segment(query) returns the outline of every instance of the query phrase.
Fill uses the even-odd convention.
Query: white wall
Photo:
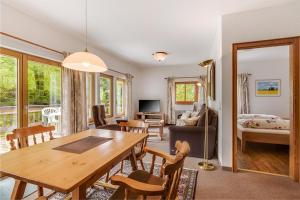
[[[80,51],[84,49],[84,41],[82,41],[82,38],[77,38],[73,36],[60,31],[51,27],[46,24],[42,23],[37,19],[31,17],[1,2],[1,22],[0,26],[1,32],[4,32],[45,46],[56,50],[61,51],[71,52]],[[101,57],[105,62],[109,68],[120,71],[126,73],[130,73],[136,77],[139,77],[139,68],[127,62],[107,53],[102,50],[92,47],[92,45],[89,45],[89,51],[94,53]],[[22,51],[39,56],[56,60],[63,60],[62,56],[39,48],[1,36],[0,45],[9,48]],[[136,78],[133,78],[133,100],[136,105],[137,99],[137,89]]]
[[[267,8],[259,10],[227,15],[223,16],[222,21],[222,99],[222,162],[222,166],[232,167],[232,87],[232,58],[231,60],[232,53],[231,49],[233,43],[242,42],[288,37],[300,35],[300,16],[299,12],[300,8],[300,1],[295,1],[295,2],[277,7]]]
[[[201,69],[196,63],[195,65],[177,66],[163,66],[147,68],[142,68],[138,83],[138,99],[156,99],[161,100],[161,111],[165,113],[167,112],[167,80],[164,78],[171,77],[189,77],[198,76],[201,74],[205,74],[205,71],[201,70]],[[192,105],[175,105],[175,110],[188,110],[192,109]],[[178,79],[178,81],[186,81],[187,79]],[[196,79],[188,79],[188,80],[192,81]]]
[[[284,53],[286,54],[286,59],[266,58],[268,60],[256,60],[254,57],[252,60],[242,61],[238,61],[238,74],[243,73],[248,73],[253,74],[249,78],[249,92],[250,112],[257,114],[270,114],[275,115],[286,118],[289,118],[290,109],[289,107],[290,103],[289,74],[289,57],[288,59],[289,51],[288,47],[287,45]],[[265,79],[281,79],[281,96],[277,97],[257,97],[255,91],[256,93],[256,89],[255,82],[257,80],[262,80]],[[242,52],[237,55],[243,54],[247,52]],[[278,47],[271,47],[274,48],[280,48]],[[264,49],[267,51],[265,47]]]

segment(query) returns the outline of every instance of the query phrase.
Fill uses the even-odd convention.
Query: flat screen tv
[[[160,112],[160,100],[139,100],[139,112],[150,113]]]

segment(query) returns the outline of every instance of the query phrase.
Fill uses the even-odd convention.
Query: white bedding
[[[290,134],[290,130],[286,130],[270,129],[266,129],[250,128],[246,128],[242,127],[239,123],[237,126],[239,131],[246,132],[264,133],[277,134],[288,134],[286,135]]]

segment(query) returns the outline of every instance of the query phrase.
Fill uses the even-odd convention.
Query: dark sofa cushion
[[[205,117],[206,113],[205,112],[205,108],[204,110],[201,114],[199,119],[197,123],[197,126],[205,126]],[[208,108],[208,125],[211,125],[212,122],[214,117],[215,113],[212,109]]]

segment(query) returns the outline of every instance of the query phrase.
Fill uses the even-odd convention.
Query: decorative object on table
[[[183,168],[180,179],[179,184],[178,191],[177,191],[179,199],[189,200],[193,200],[194,198],[195,192],[195,188],[197,183],[197,179],[198,171],[195,169],[189,169]],[[109,199],[115,190],[113,189],[100,187],[96,186],[96,187],[87,189],[87,199],[92,199],[105,200]],[[62,200],[69,196],[71,197],[71,194],[56,193],[48,198],[50,200]],[[124,167],[123,174],[127,176],[132,172],[130,162],[126,161],[124,163]],[[153,174],[158,176],[159,174],[161,165],[156,164],[154,167]],[[111,175],[116,173],[119,169],[120,168],[120,164],[116,166],[110,171]],[[151,164],[149,163],[144,163],[144,164],[146,171],[150,171]],[[105,176],[101,177],[101,181],[105,181]],[[140,164],[138,168],[141,168]]]
[[[256,96],[259,97],[279,97],[281,94],[281,80],[279,79],[268,79],[264,80],[256,80]]]
[[[209,110],[208,109],[208,100],[209,88],[207,87],[210,87],[208,77],[206,80],[206,84],[201,86],[204,87],[205,87],[205,127],[204,146],[204,161],[199,163],[199,165],[200,169],[207,170],[214,170],[215,168],[215,167],[212,163],[208,162],[208,134],[209,130],[208,114]],[[199,66],[202,67],[206,68],[206,72],[207,78],[209,75],[210,68],[213,64],[215,62],[211,59],[210,59],[200,63]]]
[[[87,0],[86,0],[85,9],[85,51],[72,53],[72,54],[67,56],[62,63],[63,66],[70,69],[75,70],[89,72],[102,72],[107,71],[107,67],[103,60],[101,58],[94,54],[88,52],[87,45],[87,38],[88,34],[87,23]]]

